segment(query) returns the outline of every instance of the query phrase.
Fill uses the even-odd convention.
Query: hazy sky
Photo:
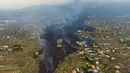
[[[82,1],[91,2],[98,2],[102,3],[106,2],[104,3],[110,2],[111,3],[113,2],[116,3],[114,2],[119,3],[126,3],[130,2],[130,0],[84,0]]]
[[[56,4],[60,4],[69,3],[75,0],[0,0],[0,9],[13,9],[26,7],[34,5],[47,4],[51,4],[49,5]],[[126,1],[126,3],[130,1],[130,0],[82,0],[89,3],[90,2],[95,2],[99,3],[108,2],[116,2],[125,3]]]
[[[26,7],[34,5],[48,4],[50,5],[55,4],[62,4],[69,3],[72,1],[70,0],[0,0],[0,9],[13,9]]]

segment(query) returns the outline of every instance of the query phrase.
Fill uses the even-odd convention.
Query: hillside
[[[37,39],[30,39],[30,37],[25,34],[23,34],[23,31],[14,33],[10,31],[7,31],[6,29],[6,32],[9,32],[5,34],[4,33],[2,34],[0,36],[0,42],[1,40],[0,45],[0,73],[38,73],[39,67],[38,63],[38,59],[35,57],[35,53],[39,50],[39,45],[38,47]],[[2,32],[5,32],[5,29],[4,31]],[[13,34],[10,34],[11,33]]]

